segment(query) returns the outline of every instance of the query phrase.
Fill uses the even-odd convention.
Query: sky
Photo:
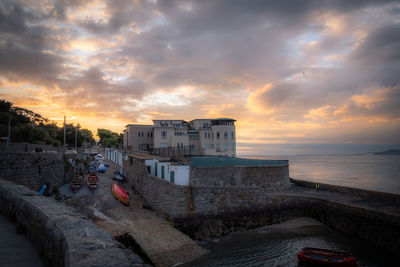
[[[229,117],[236,119],[237,145],[238,154],[267,154],[271,146],[293,144],[400,144],[400,2],[377,0],[337,0],[269,1],[265,0],[239,1],[229,0],[173,1],[164,0],[84,1],[67,0],[55,1],[4,1],[0,1],[0,98],[34,111],[54,121],[61,122],[65,114],[69,123],[78,123],[96,133],[96,128],[106,128],[120,133],[128,123],[152,124],[152,119],[184,119]]]

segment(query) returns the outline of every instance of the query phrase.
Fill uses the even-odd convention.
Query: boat
[[[100,154],[98,154],[94,157],[96,161],[97,160],[100,161],[104,160],[104,156]]]
[[[121,173],[118,171],[114,171],[113,176],[113,180],[124,181],[125,179],[125,178],[122,173]]]
[[[89,173],[96,172],[97,172],[97,168],[96,165],[92,164],[88,167],[88,171]]]
[[[101,173],[104,173],[106,171],[106,167],[105,166],[102,162],[100,162],[97,168],[97,171]]]
[[[120,186],[116,183],[114,182],[112,186],[112,193],[116,199],[117,199],[121,202],[126,205],[129,205],[129,196],[127,192]]]
[[[331,250],[318,248],[304,247],[301,252],[297,254],[298,260],[301,262],[321,266],[338,266],[336,267],[343,266],[350,267],[357,266],[357,258],[347,253]]]
[[[87,183],[91,190],[95,190],[97,187],[99,183],[99,179],[95,173],[90,173],[87,180]]]
[[[84,180],[85,178],[83,173],[81,172],[77,174],[76,173],[71,183],[72,190],[75,192],[81,187],[84,182]]]

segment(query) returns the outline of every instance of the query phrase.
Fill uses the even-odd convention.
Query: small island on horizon
[[[388,149],[390,150],[386,150],[382,152],[374,152],[371,154],[378,155],[400,155],[400,150],[398,149]]]

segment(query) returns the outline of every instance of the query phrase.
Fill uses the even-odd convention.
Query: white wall
[[[164,167],[164,180],[171,182],[171,171],[174,171],[175,175],[174,176],[174,183],[178,185],[189,185],[189,173],[190,167],[185,165],[173,165],[172,166],[170,162],[160,162],[155,159],[151,159],[153,160],[145,160],[145,165],[150,167],[151,168],[150,175],[154,176],[161,179],[162,175],[162,167]],[[155,170],[156,162],[157,164],[157,176]]]

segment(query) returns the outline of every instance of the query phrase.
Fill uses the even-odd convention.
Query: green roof
[[[284,160],[262,160],[256,159],[236,158],[232,157],[212,156],[192,156],[190,158],[191,162],[191,166],[196,167],[214,167],[237,166],[283,166],[288,164],[288,161]]]

